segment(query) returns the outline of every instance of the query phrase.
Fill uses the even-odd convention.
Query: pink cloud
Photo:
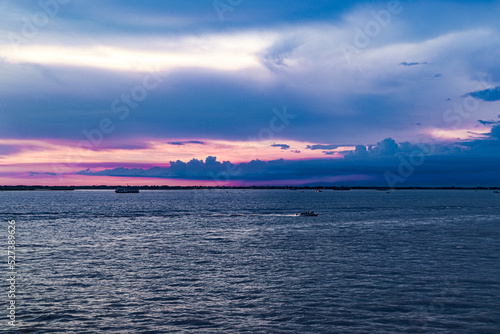
[[[2,184],[17,184],[21,183],[32,184],[34,180],[46,184],[55,182],[61,184],[58,180],[54,182],[54,174],[59,174],[56,178],[77,184],[94,184],[94,181],[89,181],[89,176],[83,178],[79,176],[72,179],[67,176],[82,170],[91,168],[92,172],[120,167],[148,169],[155,166],[160,167],[170,167],[170,161],[187,161],[194,159],[202,160],[209,156],[216,156],[219,161],[230,161],[234,163],[248,162],[252,160],[260,160],[267,161],[280,159],[291,160],[304,160],[322,158],[326,157],[323,152],[305,149],[313,143],[292,141],[284,139],[279,141],[286,144],[287,150],[275,146],[275,141],[234,141],[181,138],[183,139],[159,140],[144,139],[132,142],[114,142],[96,149],[80,148],[77,143],[64,140],[24,140],[0,139],[0,145],[4,145],[10,148],[8,152],[0,157],[0,172],[2,176]],[[165,181],[154,180],[154,184],[164,184]],[[342,157],[339,152],[334,152],[334,156],[328,157]],[[116,185],[116,178],[106,180]],[[34,174],[30,176],[29,172],[50,174]],[[97,180],[96,176],[92,177]]]

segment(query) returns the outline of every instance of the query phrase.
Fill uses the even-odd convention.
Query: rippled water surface
[[[500,195],[489,191],[395,191],[388,194],[381,191],[325,191],[321,193],[280,190],[143,191],[139,194],[117,194],[107,191],[34,192],[0,192],[0,216],[3,222],[4,246],[0,246],[6,269],[7,221],[15,218],[17,233],[17,331],[29,333],[411,333],[500,333]],[[317,217],[295,217],[296,212],[315,210],[321,214]],[[6,312],[0,311],[1,329],[8,331]],[[7,283],[2,283],[4,300],[6,306]]]

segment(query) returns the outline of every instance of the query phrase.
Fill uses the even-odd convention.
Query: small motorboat
[[[297,215],[300,216],[316,216],[320,215],[318,213],[314,213],[314,211],[309,211],[311,212],[303,212]]]

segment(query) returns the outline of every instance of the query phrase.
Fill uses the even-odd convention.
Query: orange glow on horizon
[[[307,149],[307,145],[316,145],[317,143],[302,142],[288,140],[256,141],[237,141],[196,139],[176,140],[183,145],[173,145],[174,140],[165,141],[153,140],[145,140],[141,142],[142,148],[132,149],[88,147],[79,147],[74,143],[52,140],[24,140],[0,139],[0,145],[6,145],[14,148],[14,152],[0,157],[0,184],[10,185],[27,184],[54,185],[70,184],[77,185],[91,185],[104,183],[114,185],[120,185],[127,182],[134,185],[143,184],[163,185],[171,183],[175,185],[190,185],[201,184],[201,181],[181,180],[167,180],[156,178],[136,178],[110,177],[75,175],[75,173],[89,168],[94,172],[120,167],[149,169],[154,166],[159,167],[170,167],[170,162],[179,160],[187,162],[193,159],[204,160],[209,156],[215,156],[219,162],[229,161],[234,164],[247,163],[253,160],[271,161],[280,159],[289,160],[301,160],[342,158],[342,151],[355,149],[352,147],[339,147],[328,151],[334,153],[330,155],[325,155],[324,151]],[[211,181],[203,181],[203,184],[209,185]],[[286,145],[284,150],[281,145]]]
[[[341,151],[354,149],[354,147],[340,147],[332,151],[333,155],[325,155],[322,150],[314,150],[306,149],[307,145],[314,145],[315,143],[292,141],[288,140],[254,141],[197,140],[204,142],[204,145],[188,143],[183,145],[172,145],[165,142],[144,140],[144,148],[138,149],[100,148],[90,149],[78,146],[78,144],[70,145],[66,143],[58,143],[53,141],[31,140],[12,140],[0,139],[0,144],[13,146],[19,149],[18,152],[0,157],[0,165],[35,164],[67,164],[106,163],[110,162],[148,164],[159,166],[168,166],[170,161],[180,160],[186,162],[192,159],[204,160],[208,156],[215,156],[220,161],[230,161],[234,163],[240,163],[258,159],[266,161],[279,159],[294,160],[330,158],[342,158]],[[278,147],[271,146],[285,143],[291,147],[285,150]]]

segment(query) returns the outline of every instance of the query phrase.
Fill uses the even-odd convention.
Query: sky
[[[500,1],[350,1],[202,0],[184,1],[0,0],[0,185],[127,185],[329,185],[412,186],[500,186],[500,20]]]

